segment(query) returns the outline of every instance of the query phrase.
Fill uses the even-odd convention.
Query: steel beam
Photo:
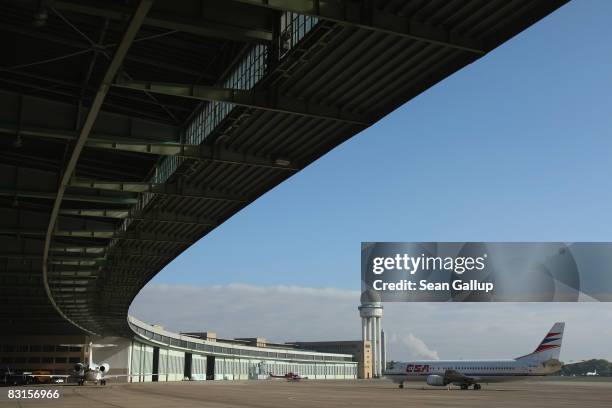
[[[52,263],[57,262],[67,262],[71,261],[80,262],[88,262],[103,261],[107,259],[105,257],[95,256],[82,256],[50,255],[51,260],[52,258]],[[43,256],[42,253],[30,253],[8,252],[0,252],[0,258],[9,259],[32,260],[41,260]]]
[[[87,202],[109,204],[132,205],[138,203],[138,198],[103,196],[69,194],[65,194],[63,198],[68,201]],[[2,188],[0,188],[0,196],[14,197],[19,198],[29,198],[48,199],[52,200],[56,198],[56,193],[43,191],[21,190],[17,190]]]
[[[105,181],[98,181],[78,179],[72,179],[69,184],[70,187],[89,188],[95,189],[133,193],[150,193],[160,195],[166,195],[205,199],[243,203],[249,202],[245,198],[238,196],[217,191],[212,189],[183,186],[176,184],[141,182]]]
[[[271,168],[292,171],[299,171],[299,167],[291,166],[291,161],[285,157],[270,158],[244,153],[218,146],[197,145],[172,142],[165,142],[150,140],[135,139],[131,137],[120,137],[104,134],[92,133],[86,143],[87,147],[158,155],[184,157],[190,159]],[[0,123],[0,133],[11,135],[19,135],[23,137],[34,137],[65,140],[74,140],[78,137],[75,131],[48,129],[38,127],[18,126],[7,123]]]
[[[120,257],[132,257],[153,258],[168,258],[176,254],[158,252],[160,251],[153,251],[133,250],[128,251],[112,251],[112,259],[116,259]]]
[[[10,252],[0,252],[0,258],[9,259],[33,260],[37,260],[42,259],[42,252],[40,253],[32,253]]]
[[[61,209],[59,214],[67,215],[71,215],[81,217],[109,218],[114,219],[122,219],[127,218],[130,212],[129,210],[120,210],[98,209]]]
[[[145,221],[193,225],[210,226],[215,226],[219,224],[218,220],[202,217],[192,216],[177,214],[170,212],[148,212],[145,214],[133,214],[128,210],[84,209],[62,209],[59,214],[73,215],[83,217],[111,218],[118,219],[128,219],[138,221]]]
[[[104,245],[96,245],[80,242],[72,244],[64,243],[55,241],[50,247],[50,251],[61,251],[65,253],[87,253],[98,254],[105,251],[108,248]]]
[[[49,276],[60,277],[73,277],[84,278],[90,276],[96,276],[100,273],[100,269],[89,269],[69,270],[71,271],[65,270],[58,270],[54,269],[54,270],[49,271]]]
[[[115,235],[114,231],[103,231],[81,230],[55,230],[52,235],[56,236],[67,237],[99,238],[113,238]],[[40,229],[14,228],[0,228],[0,234],[15,235],[31,235],[38,236],[47,234],[44,230]],[[47,259],[53,256],[51,255],[47,255]]]
[[[292,171],[299,171],[299,167],[291,166],[291,161],[285,158],[280,158],[272,159],[239,152],[229,149],[217,146],[183,144],[177,143],[145,143],[112,141],[92,140],[87,143],[88,147],[118,150],[160,155],[175,156],[198,160],[211,161],[215,162],[271,168]]]
[[[19,135],[26,136],[55,138],[73,141],[77,139],[79,133],[74,131],[74,123],[82,123],[83,118],[79,116],[79,110],[77,105],[11,92],[0,90],[0,106],[17,106],[21,108],[5,111],[0,124],[0,133],[5,133],[14,137]],[[119,138],[120,140],[153,143],[178,142],[181,131],[179,127],[148,120],[136,118],[126,115],[101,111],[97,119],[95,128],[90,132],[90,136],[111,140]],[[53,128],[49,127],[49,123],[54,123]]]
[[[195,238],[173,238],[169,235],[161,234],[150,233],[135,231],[127,231],[129,232],[118,233],[114,238],[122,240],[131,241],[156,242],[162,242],[171,244],[192,245]]]
[[[33,27],[30,29],[25,29],[21,27],[4,23],[0,23],[0,29],[36,39],[66,46],[77,49],[87,50],[92,48],[90,44],[51,34],[47,32],[42,32]],[[127,55],[125,58],[126,60],[150,66],[161,68],[167,71],[175,72],[190,75],[196,78],[201,77],[210,80],[217,79],[199,70],[165,62],[161,60],[157,60],[141,56]],[[22,71],[8,70],[11,72],[23,76],[29,76],[31,77],[35,74],[20,72]],[[66,82],[56,78],[42,78],[40,79],[51,81],[56,81]],[[140,102],[147,103],[144,99]],[[103,47],[107,49],[110,47]],[[173,107],[181,109],[180,107]],[[70,84],[65,84],[71,86]]]
[[[52,235],[56,237],[72,237],[98,239],[96,238],[109,239],[131,240],[140,241],[163,242],[181,244],[192,244],[194,238],[189,237],[179,238],[175,238],[168,234],[160,234],[135,231],[129,231],[125,232],[119,231],[102,231],[80,230],[56,230]],[[0,235],[23,236],[46,236],[45,230],[19,228],[0,228]],[[45,258],[47,261],[54,256],[49,254]]]
[[[272,34],[271,30],[264,30],[258,27],[243,27],[231,22],[221,23],[208,20],[198,19],[189,19],[157,13],[151,13],[145,19],[143,23],[144,25],[167,29],[180,31],[202,36],[232,40],[232,41],[266,43],[272,41]],[[109,6],[101,7],[97,7],[85,4],[80,4],[63,1],[48,0],[50,5],[58,9],[116,20],[123,20],[131,14],[130,9],[123,9]]]
[[[98,334],[80,325],[66,315],[56,303],[51,289],[48,282],[48,274],[47,264],[52,237],[55,233],[58,214],[68,185],[72,177],[78,160],[88,137],[98,117],[110,86],[118,72],[128,51],[134,40],[146,16],[153,4],[153,0],[141,0],[133,13],[125,31],[105,73],[81,128],[80,133],[64,170],[53,206],[49,223],[45,236],[43,267],[43,280],[46,292],[53,306],[61,316],[77,327],[91,334]]]
[[[377,8],[375,2],[362,0],[362,1],[337,0],[333,1],[323,0],[231,0],[236,2],[312,16],[324,20],[328,20],[343,26],[359,28],[399,36],[405,38],[469,52],[483,56],[486,52],[483,42],[472,38],[467,38],[444,28],[427,24],[402,16],[382,11]]]
[[[369,126],[374,122],[370,119],[339,108],[321,105],[311,102],[282,95],[275,89],[265,90],[246,90],[207,86],[172,83],[118,80],[113,86],[121,88],[143,91],[207,101],[216,101],[256,109],[302,116],[312,118],[344,122],[365,127]]]

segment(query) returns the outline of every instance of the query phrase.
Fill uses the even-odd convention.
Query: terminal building
[[[184,334],[172,333],[157,325],[150,325],[130,316],[129,322],[135,334],[134,338],[112,337],[94,338],[87,336],[35,336],[31,337],[0,336],[0,362],[16,371],[48,371],[52,374],[70,374],[75,364],[86,360],[85,348],[76,345],[92,342],[113,345],[105,348],[94,349],[94,361],[109,363],[112,375],[125,375],[124,380],[133,382],[197,380],[232,380],[265,379],[269,374],[282,375],[291,372],[313,379],[353,379],[358,377],[358,363],[351,352],[355,348],[335,348],[327,352],[307,343],[285,344],[271,344],[262,338],[226,340],[217,338],[213,333],[198,333]]]
[[[374,377],[372,361],[372,349],[370,340],[363,341],[327,341],[305,342],[297,342],[291,343],[302,349],[317,351],[324,353],[344,354],[353,356],[353,361],[357,362],[357,378],[364,379],[369,379]]]
[[[64,373],[85,356],[82,348],[62,344],[80,344],[92,340],[118,344],[115,348],[100,349],[94,360],[110,359],[112,373],[129,375],[130,381],[154,381],[257,378],[266,373],[296,372],[314,379],[380,377],[385,357],[381,304],[372,298],[361,299],[362,342],[270,344],[260,338],[223,340],[209,333],[175,334],[128,316],[129,305],[146,283],[181,253],[258,198],[326,154],[442,80],[474,62],[566,3],[562,0],[488,1],[351,0],[317,1],[197,0],[134,0],[116,1],[78,0],[0,1],[0,35],[19,52],[3,53],[0,82],[0,365],[16,369],[42,369]]]

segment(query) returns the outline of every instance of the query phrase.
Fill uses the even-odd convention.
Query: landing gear
[[[480,384],[474,384],[473,387],[474,390],[480,390],[482,388]]]
[[[84,384],[84,380],[80,379],[78,382],[79,387],[80,386],[83,386]]]
[[[404,384],[402,381],[399,385],[399,388],[402,389],[404,388]]]
[[[468,384],[461,384],[460,387],[461,390],[467,390],[469,386]]]
[[[103,378],[100,382],[100,383],[102,386],[106,386],[106,380],[104,379]]]

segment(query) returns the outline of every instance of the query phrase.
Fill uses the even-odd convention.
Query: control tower
[[[372,368],[373,377],[377,378],[382,376],[382,372],[385,365],[385,354],[384,335],[382,331],[381,321],[383,314],[383,307],[381,303],[379,294],[370,289],[362,293],[361,298],[361,304],[358,308],[362,321],[362,341],[370,340],[371,344]]]

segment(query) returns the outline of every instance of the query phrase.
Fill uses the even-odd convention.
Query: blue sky
[[[411,101],[257,200],[189,249],[153,279],[156,284],[222,285],[236,282],[257,285],[290,285],[358,290],[359,286],[360,241],[535,241],[540,240],[565,241],[596,240],[609,241],[612,222],[612,190],[609,186],[612,154],[612,24],[612,2],[601,0],[575,0],[497,49]]]
[[[147,285],[134,301],[129,312],[150,323],[159,323],[174,331],[215,331],[224,337],[266,337],[275,341],[356,339],[361,336],[357,309],[360,281],[360,241],[611,241],[612,191],[608,183],[612,172],[612,0],[575,0],[531,28],[408,103],[251,204],[172,262]],[[498,303],[494,304],[386,303],[384,323],[391,359],[512,357],[530,352],[554,321],[567,321],[562,360],[569,361],[596,357],[612,359],[610,347],[612,310],[609,304]]]

